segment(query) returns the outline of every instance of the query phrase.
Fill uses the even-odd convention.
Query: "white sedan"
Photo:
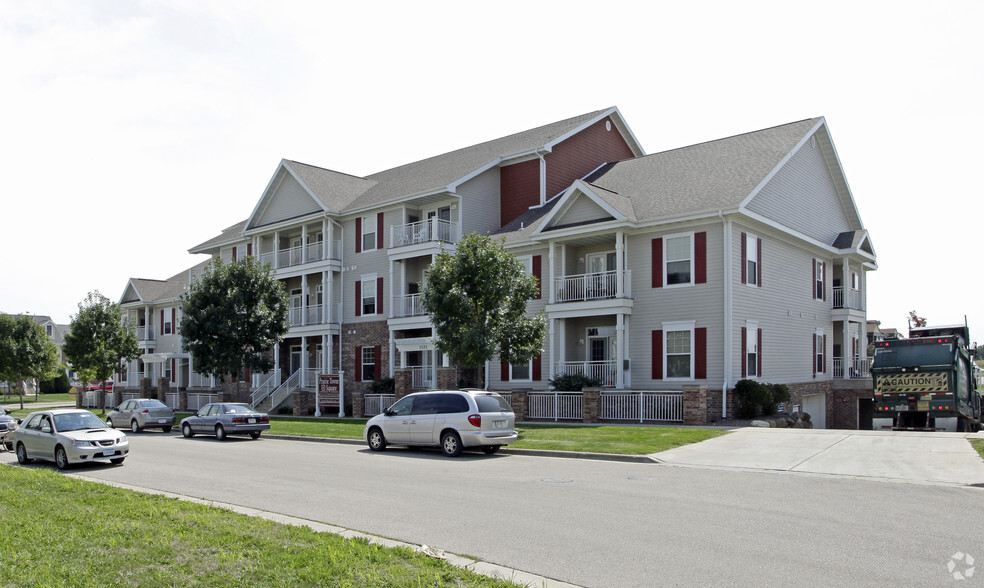
[[[13,437],[18,463],[25,464],[35,459],[54,461],[58,468],[64,470],[72,464],[107,460],[114,464],[122,464],[128,453],[128,439],[124,433],[106,427],[105,423],[90,411],[77,409],[57,409],[34,412],[28,415],[14,432]]]

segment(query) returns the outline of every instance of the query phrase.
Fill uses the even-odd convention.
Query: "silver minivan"
[[[487,454],[495,454],[501,447],[517,440],[519,434],[515,429],[515,415],[507,401],[497,393],[477,390],[459,390],[455,391],[429,391],[409,394],[396,402],[379,415],[373,417],[365,424],[364,437],[371,451],[383,451],[387,445],[426,446],[439,446],[448,457],[458,456],[466,448],[479,448]]]

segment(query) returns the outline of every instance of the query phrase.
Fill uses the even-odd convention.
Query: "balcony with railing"
[[[424,221],[392,226],[390,243],[393,248],[431,242],[438,242],[455,243],[461,239],[461,227],[459,223],[433,217]]]
[[[581,375],[599,380],[602,386],[611,387],[615,386],[616,361],[612,360],[606,361],[572,361],[558,362],[555,366],[554,375]]]
[[[585,274],[563,276],[556,278],[554,283],[557,303],[580,302],[615,298],[619,296],[619,283],[623,285],[621,297],[631,298],[631,270],[620,271],[614,270],[609,271]]]
[[[864,311],[864,299],[861,291],[855,288],[833,287],[833,301],[832,308],[837,309],[851,309]]]
[[[851,358],[833,357],[833,376],[837,379],[867,379],[870,375],[870,366],[873,358],[865,358],[857,357]]]
[[[135,331],[137,339],[141,342],[154,341],[156,340],[156,333],[152,327],[147,327],[141,326],[137,327]]]
[[[323,324],[336,324],[340,321],[341,313],[341,303],[329,304],[327,318],[323,305],[311,305],[304,307],[293,307],[289,309],[289,314],[288,319],[290,327],[295,327],[316,325]]]
[[[331,259],[341,259],[342,244],[340,239],[329,243],[320,241],[311,243],[305,246],[298,246],[271,252],[262,253],[259,257],[261,263],[270,265],[276,269],[279,269]]]
[[[428,314],[423,308],[421,300],[421,293],[396,296],[394,301],[392,318],[398,318],[420,316],[425,316]]]

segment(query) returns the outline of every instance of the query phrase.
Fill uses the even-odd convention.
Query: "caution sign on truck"
[[[948,372],[927,372],[925,373],[907,373],[885,374],[877,378],[877,388],[874,394],[917,393],[949,392]]]

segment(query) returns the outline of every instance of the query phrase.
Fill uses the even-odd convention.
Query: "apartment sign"
[[[340,381],[339,374],[319,374],[318,381],[319,403],[320,407],[339,407],[340,389]]]

